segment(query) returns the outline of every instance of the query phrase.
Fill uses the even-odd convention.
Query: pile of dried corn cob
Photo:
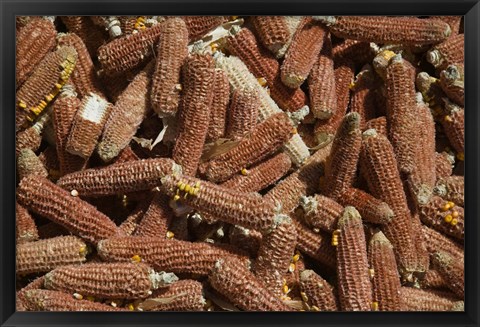
[[[461,17],[353,17],[331,16],[295,17],[201,17],[65,16],[61,17],[17,17],[17,205],[17,310],[74,311],[237,311],[442,311],[463,310],[464,284],[463,251],[464,227],[464,130],[463,37]]]

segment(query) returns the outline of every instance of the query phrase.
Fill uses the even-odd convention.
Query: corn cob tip
[[[360,114],[356,112],[351,112],[346,115],[344,119],[344,122],[348,132],[351,132],[360,128],[360,124],[361,118]]]
[[[314,196],[302,196],[300,199],[300,205],[306,214],[307,213],[313,210],[316,210],[318,203]]]
[[[378,231],[374,233],[370,240],[370,244],[372,244],[376,242],[384,244],[386,244],[390,247],[392,247],[391,243],[382,231]]]
[[[440,74],[441,78],[443,76],[447,81],[452,82],[462,77],[461,76],[459,69],[456,65],[449,65],[446,69],[441,72]]]
[[[346,226],[360,222],[361,224],[362,219],[360,214],[355,207],[350,206],[346,206],[341,216],[338,221],[338,228],[342,229]]]
[[[370,137],[376,137],[378,134],[376,130],[377,129],[368,129],[362,133],[362,136],[364,139]]]
[[[308,269],[304,270],[300,273],[300,281],[305,281],[309,279],[310,277],[311,276],[315,274],[316,273],[312,270]]]
[[[429,201],[432,195],[433,191],[431,187],[427,185],[423,184],[421,184],[418,188],[416,196],[417,202],[420,205],[426,205]]]
[[[426,59],[429,63],[430,63],[435,67],[439,66],[441,61],[441,56],[439,51],[434,49],[427,52]]]
[[[316,20],[322,23],[323,23],[328,26],[333,25],[336,23],[336,17],[334,16],[312,16],[312,19]]]
[[[160,272],[156,272],[152,270],[149,276],[149,278],[152,283],[152,288],[155,289],[166,286],[175,282],[179,280],[179,279],[174,273]]]

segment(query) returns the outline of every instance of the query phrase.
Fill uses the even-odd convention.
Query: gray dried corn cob
[[[84,241],[77,237],[73,236],[61,236],[17,245],[16,250],[16,274],[26,274],[42,272],[47,272],[58,267],[70,264],[79,264],[86,261],[87,247]]]
[[[39,238],[37,227],[34,220],[26,208],[16,203],[16,240],[17,244],[20,244],[35,241]]]
[[[432,261],[433,267],[435,267],[446,281],[447,287],[461,299],[463,299],[465,295],[464,284],[464,261],[456,258],[445,252],[435,252],[432,256]]]
[[[438,178],[434,189],[434,193],[439,196],[448,201],[451,201],[462,207],[464,206],[464,176],[449,176],[447,177],[442,177]]]
[[[409,287],[401,287],[400,294],[402,301],[402,311],[452,311],[455,305],[458,300],[452,293],[448,292],[433,290],[425,290]]]
[[[306,298],[304,300],[311,308],[315,307],[319,309],[319,311],[338,311],[338,306],[336,296],[333,287],[325,280],[321,276],[317,274],[312,270],[303,270],[300,275],[300,281],[301,291],[305,294]]]
[[[326,232],[332,233],[336,228],[338,220],[342,213],[343,213],[344,207],[331,198],[321,195],[316,195],[310,197],[302,196],[300,200],[300,205],[304,212],[304,216],[303,217],[307,225],[313,228],[321,229]]]
[[[250,19],[259,37],[261,43],[275,55],[288,41],[292,36],[287,24],[287,20],[285,16],[255,16]]]
[[[161,194],[160,192],[156,192],[153,197],[148,207],[133,234],[133,235],[138,236],[154,236],[158,237],[163,238],[167,237],[168,227],[174,216],[173,212],[169,205],[169,198],[165,195]]]
[[[228,127],[226,133],[226,137],[236,140],[236,139],[240,139],[246,134],[252,131],[257,123],[257,119],[260,105],[260,95],[257,87],[253,86],[246,86],[237,88],[233,92],[231,102],[228,111]]]
[[[442,88],[445,93],[452,101],[461,106],[464,106],[464,68],[463,63],[459,63],[461,64],[450,65],[444,70],[440,74],[440,84]]]
[[[43,163],[35,153],[30,149],[22,149],[18,155],[17,160],[17,172],[20,180],[27,176],[32,175],[37,175],[43,177],[48,177],[48,172]]]
[[[210,114],[210,120],[207,135],[207,140],[214,141],[225,136],[225,133],[227,121],[227,117],[230,98],[230,86],[227,74],[222,70],[216,67],[213,88],[213,97]],[[258,110],[256,106],[254,110]],[[256,115],[255,117],[255,123],[256,121]]]
[[[427,53],[426,59],[439,71],[447,68],[449,65],[457,63],[464,63],[464,34],[459,34],[449,38],[441,43],[435,46],[430,50]]]
[[[205,300],[203,296],[203,287],[201,283],[195,280],[180,280],[167,287],[159,289],[153,292],[152,296],[139,304],[138,309],[142,311],[204,311]]]
[[[450,236],[460,240],[464,240],[464,209],[457,206],[453,203],[448,202],[437,196],[432,196],[431,200],[425,205],[419,208],[420,218],[423,223],[428,226],[448,236]]]

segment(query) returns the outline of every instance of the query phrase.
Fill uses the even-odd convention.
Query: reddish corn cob
[[[443,198],[444,200],[451,201],[455,203],[459,206],[464,206],[464,176],[449,176],[445,178],[441,178],[437,179],[437,182],[434,189],[434,193],[439,196]]]
[[[148,92],[150,88],[151,78],[152,66],[148,65],[142,72],[140,72],[118,98],[110,113],[103,129],[102,135],[98,144],[96,150],[102,160],[106,162],[110,161],[119,155],[120,151],[124,149],[130,142],[142,122],[145,118],[149,109],[149,97]]]
[[[261,284],[248,269],[235,260],[230,258],[225,258],[215,263],[215,267],[209,276],[209,283],[213,288],[228,298],[231,302],[242,310],[255,311],[291,311],[289,307],[267,290]]]
[[[431,50],[427,52],[427,61],[431,63],[438,71],[446,69],[450,65],[457,63],[464,63],[464,34],[458,34],[433,47]]]
[[[428,252],[432,254],[439,251],[448,253],[454,257],[458,260],[463,260],[464,254],[464,249],[460,245],[450,238],[444,235],[429,227],[422,225],[421,229],[425,239],[425,242]]]
[[[63,227],[55,223],[51,222],[45,224],[38,227],[38,231],[40,239],[46,239],[53,238],[59,236],[69,235],[69,232]]]
[[[351,60],[356,64],[364,64],[372,61],[375,56],[375,49],[371,46],[370,42],[362,42],[355,40],[347,39],[343,42],[335,45],[332,50],[333,58],[335,62],[342,59],[347,59]]]
[[[464,238],[464,209],[455,205],[454,203],[448,202],[437,196],[433,196],[429,202],[420,208],[420,217],[423,223],[428,226],[446,235],[451,236],[462,241]]]
[[[88,263],[83,265],[75,265],[56,268],[45,275],[45,280],[44,285],[46,289],[61,291],[67,293],[78,293],[84,296],[91,296],[112,299],[118,298],[127,299],[134,299],[145,298],[151,294],[153,290],[171,283],[179,279],[174,274],[157,273],[147,265],[142,263]]]
[[[452,167],[455,162],[454,158],[449,154],[445,152],[440,153],[436,152],[436,167],[435,165],[436,175],[437,179],[442,178],[446,178],[452,175],[452,171],[453,167]]]
[[[463,64],[456,64],[454,65],[449,65],[445,70],[441,71],[440,76],[440,84],[442,88],[445,93],[452,101],[461,106],[464,106],[464,68]]]
[[[160,35],[157,47],[157,57],[155,71],[152,80],[151,100],[153,109],[159,116],[164,116],[173,115],[177,112],[179,101],[179,94],[181,89],[180,78],[181,67],[187,57],[188,51],[187,47],[188,41],[188,32],[187,27],[183,19],[179,18],[172,18],[167,20],[163,23],[164,29]]]
[[[445,280],[442,276],[437,269],[434,269],[430,268],[426,273],[424,278],[421,282],[420,285],[422,289],[432,289],[430,288],[439,289],[444,289],[448,288],[447,284]]]
[[[337,311],[338,307],[333,287],[326,281],[312,270],[303,270],[300,275],[300,279],[301,291],[305,294],[306,298],[304,300],[313,310],[317,311],[316,308],[318,308],[318,311]]]
[[[373,269],[373,277],[372,281],[373,293],[373,301],[378,303],[378,311],[396,311],[401,310],[400,286],[400,276],[399,276],[392,245],[382,232],[378,231],[370,240],[368,250],[368,254],[370,269]]]
[[[311,110],[315,118],[324,119],[330,118],[336,111],[337,107],[337,101],[334,68],[334,63],[332,55],[332,48],[331,39],[329,34],[325,34],[322,47],[317,59],[313,66],[308,79],[308,83],[310,103]]]
[[[16,274],[26,274],[42,272],[47,272],[58,267],[70,264],[79,264],[86,261],[87,247],[85,243],[79,238],[72,236],[61,236],[59,237],[36,241],[17,245],[16,250]]]
[[[84,16],[60,16],[61,20],[66,26],[68,31],[77,35],[81,38],[86,45],[91,57],[95,57],[97,55],[97,51],[100,46],[106,42],[108,36],[103,31],[93,24],[93,22],[90,17]]]
[[[431,18],[441,20],[448,24],[451,28],[452,32],[450,37],[457,35],[460,31],[462,16],[431,16]]]
[[[29,311],[126,311],[123,309],[114,307],[106,304],[84,300],[76,300],[71,294],[67,294],[62,292],[46,290],[42,290],[30,290],[25,292],[26,306]]]
[[[82,103],[75,115],[65,147],[68,152],[86,159],[92,154],[97,144],[97,141],[102,131],[107,120],[112,107],[112,105],[105,100],[94,93],[90,93],[88,96],[83,98]]]
[[[257,255],[260,244],[262,239],[262,235],[260,232],[253,230],[244,228],[240,226],[234,225],[230,230],[228,237],[229,237],[229,243],[233,246],[237,247],[242,250],[248,253],[250,257],[254,257]]]
[[[282,16],[255,16],[250,19],[259,37],[260,42],[268,49],[275,55],[288,41],[292,36],[288,27],[286,17]]]
[[[408,287],[401,287],[400,291],[400,295],[402,300],[402,311],[451,311],[458,300],[452,293],[434,290],[424,290]]]
[[[274,204],[265,200],[261,197],[251,193],[243,193],[192,177],[184,176],[180,176],[173,174],[162,179],[162,188],[164,192],[175,200],[179,200],[196,210],[212,215],[223,221],[249,228],[255,229],[263,233],[268,232],[276,225],[276,220],[277,216]]]
[[[60,168],[58,158],[55,149],[56,148],[52,146],[48,146],[41,154],[40,152],[39,158],[43,163],[52,178],[55,177],[52,175],[58,174]]]
[[[274,54],[277,59],[279,59],[283,58],[290,45],[293,38],[293,36],[299,27],[304,17],[302,16],[284,16],[284,17],[289,34],[289,36],[285,44],[277,50]]]
[[[42,17],[34,17],[28,21],[26,25],[17,33],[16,40],[16,81],[17,89],[25,81],[43,58],[52,50],[55,45],[55,37],[57,33],[53,22]]]
[[[73,47],[65,46],[58,49],[54,52],[47,54],[43,60],[38,64],[33,72],[18,90],[16,94],[17,102],[16,127],[18,131],[21,127],[26,127],[27,123],[32,121],[40,114],[59,92],[62,87],[66,82],[74,69],[77,58],[77,53]]]
[[[432,261],[433,265],[439,272],[445,280],[448,288],[459,297],[462,299],[464,298],[464,260],[458,260],[449,254],[445,252],[437,252],[432,255]]]
[[[24,130],[18,133],[17,132],[15,145],[16,147],[16,155],[18,155],[22,149],[31,149],[36,152],[39,148],[42,140],[41,131],[35,126],[39,126],[36,124]]]
[[[148,208],[142,218],[135,231],[132,235],[139,236],[144,236],[165,238],[167,234],[168,228],[173,218],[173,213],[172,209],[168,206],[169,201],[168,197],[158,192],[156,192],[152,199]]]
[[[270,117],[266,120],[258,125],[251,133],[240,140],[238,145],[225,153],[218,155],[205,164],[201,165],[200,170],[209,180],[217,182],[225,181],[234,174],[244,168],[246,168],[257,163],[280,148],[291,136],[293,127],[288,117],[283,113],[279,113]]]
[[[17,169],[18,175],[20,180],[30,175],[36,175],[47,178],[48,172],[42,162],[34,152],[30,149],[22,149],[18,155],[17,160]]]
[[[223,16],[184,16],[180,17],[185,21],[186,26],[188,30],[188,35],[189,43],[198,39],[204,35],[209,31],[214,28],[220,25],[226,21],[226,18]]]
[[[122,35],[127,35],[132,34],[135,29],[135,24],[137,20],[137,17],[135,16],[118,16],[118,19],[120,23],[120,27],[122,32]]]
[[[25,293],[30,290],[34,290],[39,289],[43,287],[44,280],[44,276],[42,276],[35,279],[27,285],[23,287],[23,288],[17,291],[16,296],[16,310],[19,311],[26,311],[27,309],[26,307],[27,303],[25,297]]]
[[[342,213],[343,213],[344,207],[334,200],[328,197],[321,195],[316,195],[311,197],[302,197],[300,201],[300,205],[304,212],[304,219],[306,224],[314,228],[320,229],[326,232],[332,233],[336,228],[338,220]]]
[[[173,151],[173,159],[182,166],[184,174],[194,176],[197,170],[208,130],[210,110],[213,97],[213,86],[215,74],[213,59],[208,55],[195,54],[188,57],[183,67],[183,79],[185,82],[185,88],[181,104],[179,133]]]
[[[375,129],[377,133],[387,137],[388,133],[387,125],[387,121],[385,116],[380,116],[382,117],[375,118],[370,120],[366,122],[365,127],[363,131],[370,129]]]
[[[465,133],[464,114],[464,110],[445,99],[445,106],[448,113],[441,121],[444,131],[447,136],[449,141],[452,146],[457,152],[460,157],[463,161],[465,142]]]
[[[441,42],[447,38],[452,33],[449,25],[439,20],[433,19],[423,19],[412,17],[396,17],[374,16],[317,16],[318,18],[314,17],[327,25],[332,33],[339,37],[344,38],[377,43],[410,44],[432,44]]]
[[[148,62],[152,56],[155,48],[154,45],[158,43],[159,38],[165,27],[163,24],[158,24],[150,28],[140,32],[115,39],[104,45],[98,49],[98,59],[106,75],[115,75],[137,67],[144,63]]]
[[[77,235],[95,244],[100,239],[110,237],[120,232],[115,224],[106,216],[97,210],[93,206],[70,193],[42,177],[31,175],[22,180],[17,191],[17,198],[20,203],[33,212],[37,213],[66,228],[72,233]]]
[[[418,211],[417,212],[416,207],[412,212],[412,224],[413,238],[415,242],[415,246],[417,251],[417,266],[416,271],[419,272],[413,276],[419,279],[423,279],[426,271],[428,271],[430,264],[430,256],[426,244],[426,239],[424,235],[421,230],[422,226],[422,223],[420,219]]]
[[[97,246],[98,253],[103,260],[112,261],[128,262],[132,260],[136,261],[140,260],[148,264],[157,271],[169,271],[175,273],[191,273],[197,275],[205,275],[209,273],[218,259],[225,257],[235,257],[244,261],[245,257],[240,254],[238,250],[233,250],[227,247],[224,248],[206,243],[194,243],[185,241],[161,239],[157,237],[151,237],[131,236],[129,237],[116,237],[100,241]]]
[[[340,230],[337,254],[337,270],[339,282],[339,300],[341,309],[345,311],[371,311],[372,293],[370,280],[368,272],[368,262],[365,236],[361,216],[355,208],[347,206],[344,211],[338,222],[338,227]]]
[[[375,91],[378,85],[378,83],[375,77],[373,69],[371,65],[366,65],[356,77],[353,88],[353,92],[351,100],[351,111],[359,113],[361,117],[360,128],[364,130],[366,122],[376,117],[376,111],[377,101]]]
[[[289,170],[291,166],[291,159],[284,153],[279,153],[273,157],[257,165],[246,171],[246,175],[240,174],[234,176],[222,184],[222,187],[233,189],[243,192],[258,192],[273,184],[286,174]]]
[[[127,147],[123,149],[114,161],[113,163],[124,163],[126,162],[140,160],[140,159],[138,156],[130,146],[127,146]]]
[[[125,219],[118,227],[127,235],[132,235],[136,230],[140,220],[142,219],[150,203],[151,199],[150,194],[147,194],[144,199],[139,201],[134,209]],[[128,202],[128,196],[127,199]]]
[[[121,23],[119,19],[119,16],[91,16],[90,18],[95,25],[102,27],[108,32],[111,39],[115,38],[122,35]]]
[[[100,96],[105,97],[96,75],[94,64],[86,46],[80,37],[74,33],[70,33],[66,34],[60,34],[57,39],[59,46],[71,46],[77,51],[78,59],[71,77],[71,82],[75,87],[76,92],[80,95],[81,99],[90,93],[94,93]]]
[[[58,185],[69,191],[76,190],[81,196],[101,196],[126,193],[151,189],[161,184],[161,178],[167,174],[174,172],[180,172],[181,168],[170,159],[166,158],[152,158],[115,164],[99,169],[90,169],[69,174],[59,179]]]
[[[228,114],[228,126],[226,136],[231,139],[236,140],[241,139],[246,134],[252,131],[257,123],[257,120],[260,103],[258,88],[246,86],[244,87],[238,88],[233,92]]]
[[[16,240],[17,244],[19,244],[36,241],[39,237],[37,227],[32,217],[29,213],[27,209],[17,203],[16,206]]]
[[[230,87],[227,74],[222,70],[216,67],[213,88],[213,98],[211,106],[210,120],[207,135],[207,140],[214,141],[225,136],[227,116],[227,111],[230,99]],[[258,111],[258,109],[255,105],[255,110]],[[256,115],[255,117],[255,123],[256,121]]]
[[[304,21],[294,35],[290,46],[286,53],[281,69],[281,78],[283,83],[291,88],[298,88],[307,78],[318,57],[326,38],[326,28],[319,24],[317,24],[309,18],[304,18]]]
[[[193,280],[180,280],[165,288],[159,289],[153,292],[152,296],[139,304],[138,306],[138,310],[145,311],[204,311],[205,300],[203,296],[203,288],[200,282]]]

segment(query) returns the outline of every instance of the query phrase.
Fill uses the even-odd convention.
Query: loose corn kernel
[[[248,175],[248,170],[246,168],[242,168],[241,173],[241,174],[245,176]]]
[[[295,271],[296,267],[295,263],[291,263],[289,266],[289,267],[288,271],[292,273],[293,272]]]
[[[372,311],[378,311],[378,302],[374,301],[373,303],[372,301],[372,305],[371,308],[372,306]]]
[[[134,307],[133,303],[129,303],[131,304],[128,304],[128,308],[130,311],[134,311],[135,308]]]
[[[294,255],[292,260],[295,264],[300,258],[300,254],[298,253]]]
[[[172,239],[174,237],[174,233],[170,231],[167,231],[166,236],[168,239]]]
[[[464,161],[464,153],[462,152],[457,153],[457,156],[456,156],[458,160],[463,161]]]
[[[263,87],[267,84],[267,80],[263,77],[259,77],[261,78],[257,78],[258,83]]]
[[[82,295],[78,293],[74,293],[73,296],[74,298],[78,300],[82,300],[83,298],[83,296]]]
[[[141,258],[139,255],[136,255],[132,256],[131,260],[135,262],[141,262],[142,259]]]

